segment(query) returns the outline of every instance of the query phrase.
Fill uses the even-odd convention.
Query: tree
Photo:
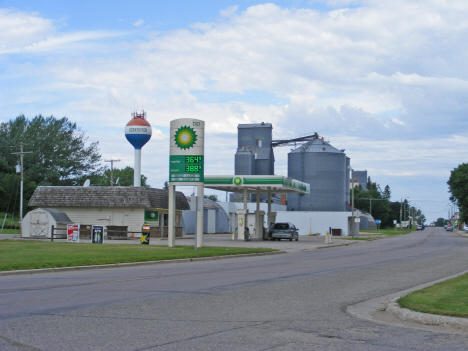
[[[462,222],[468,222],[468,163],[463,163],[453,170],[447,183],[449,186],[450,199],[453,203],[457,203],[460,210],[460,218]]]
[[[78,128],[76,124],[71,122],[65,117],[58,119],[52,116],[46,117],[39,115],[30,120],[23,115],[19,115],[16,119],[0,123],[0,200],[2,209],[8,205],[11,189],[11,181],[16,176],[15,167],[19,162],[19,156],[11,153],[19,150],[19,143],[25,143],[24,151],[32,151],[32,153],[24,155],[24,182],[25,186],[24,197],[26,205],[37,185],[81,185],[84,179],[99,173],[102,169],[99,163],[101,157],[99,153],[97,142],[88,144],[86,134]]]
[[[390,200],[391,196],[391,191],[389,185],[385,185],[387,186],[384,188],[383,196],[388,200]]]
[[[366,212],[371,214],[374,218],[382,221],[382,227],[388,226],[389,208],[389,202],[376,188],[372,190],[363,190],[358,187],[354,189],[354,197],[355,207],[362,211]],[[372,209],[370,208],[372,203]]]
[[[213,195],[205,195],[204,198],[206,198],[212,201],[217,202],[218,202],[218,197],[219,196],[215,195],[211,194]]]
[[[113,177],[114,185],[117,186],[132,186],[134,183],[134,169],[128,166],[123,169],[115,168],[114,167],[112,176],[111,178],[111,170],[106,167],[103,172],[103,173],[89,178],[92,185],[106,186],[110,186],[111,180]],[[142,174],[141,177],[141,187],[151,187],[147,183],[147,177]]]
[[[447,221],[443,218],[438,218],[436,222],[435,221],[435,226],[438,227],[443,227],[446,223]]]
[[[370,176],[368,176],[368,178],[366,186],[366,190],[370,191],[373,190],[377,191],[377,185],[374,181],[373,183]]]

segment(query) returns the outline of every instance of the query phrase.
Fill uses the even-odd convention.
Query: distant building
[[[62,187],[48,186],[40,186],[35,191],[29,202],[29,206],[55,209],[66,214],[73,223],[79,224],[85,229],[91,229],[91,225],[102,225],[106,227],[108,235],[119,236],[127,236],[127,232],[141,232],[141,228],[144,222],[149,222],[151,226],[151,237],[167,237],[168,223],[168,191],[160,189],[139,187],[78,187],[66,186]],[[182,226],[181,211],[189,209],[189,205],[183,193],[177,191],[176,200],[176,236],[182,236]]]
[[[352,184],[358,184],[354,186],[361,186],[363,190],[367,190],[367,181],[368,179],[367,170],[359,171],[354,170],[351,172]]]
[[[272,146],[272,124],[263,122],[259,124],[238,124],[238,146],[235,158],[235,175],[274,175],[274,156]]]

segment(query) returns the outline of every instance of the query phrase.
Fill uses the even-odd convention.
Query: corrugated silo
[[[263,122],[258,124],[238,124],[238,148],[235,157],[235,175],[274,175],[274,156],[272,146],[272,124]]]
[[[288,209],[298,211],[346,211],[346,202],[349,198],[349,158],[345,155],[344,150],[339,150],[330,145],[329,142],[317,137],[309,141],[288,154],[288,177],[302,181],[310,184],[310,194],[288,194]]]

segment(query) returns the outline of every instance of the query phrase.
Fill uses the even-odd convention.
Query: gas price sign
[[[203,170],[204,166],[204,156],[183,156],[178,155],[174,156],[170,156],[170,182],[204,182],[204,174]]]
[[[179,119],[171,121],[170,157],[169,172],[169,182],[176,183],[183,183],[187,185],[196,185],[204,182],[204,121],[192,119]]]

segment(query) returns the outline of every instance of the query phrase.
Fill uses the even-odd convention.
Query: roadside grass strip
[[[195,251],[193,246],[176,246],[171,248],[166,246],[150,245],[121,244],[117,245],[107,244],[72,243],[60,242],[38,242],[15,240],[0,240],[0,271],[4,271],[81,266],[140,262],[179,259],[233,255],[272,252],[279,250],[265,248],[205,247],[199,248]]]
[[[0,233],[0,235],[5,234],[20,234],[20,230],[18,229],[10,229],[4,228]]]
[[[464,275],[439,283],[421,290],[412,292],[396,301],[400,306],[414,311],[456,317],[468,317],[468,273]]]
[[[354,237],[354,238],[350,236],[346,237],[342,237],[339,239],[352,240],[359,240],[364,241],[373,240],[384,237],[394,236],[406,234],[414,232],[417,229],[413,228],[415,229],[398,230],[390,229],[377,229],[359,230],[360,234],[358,237]]]

